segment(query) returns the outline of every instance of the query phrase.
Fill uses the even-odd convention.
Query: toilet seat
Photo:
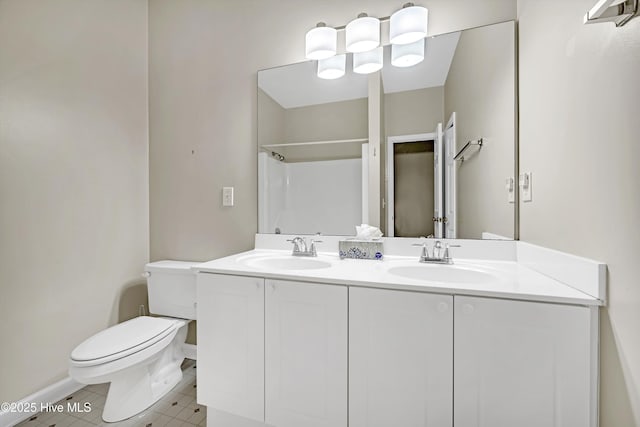
[[[121,359],[151,347],[173,333],[182,324],[171,319],[141,316],[108,328],[89,338],[75,348],[70,356],[70,364],[77,367],[91,367]]]

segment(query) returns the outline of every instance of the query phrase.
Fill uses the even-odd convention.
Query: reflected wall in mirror
[[[508,179],[516,176],[515,22],[506,22],[427,38],[424,62],[410,68],[397,68],[390,65],[390,46],[385,46],[385,65],[382,71],[368,76],[354,74],[349,63],[345,77],[335,80],[321,80],[316,75],[316,62],[305,62],[258,72],[259,233],[311,234],[315,233],[352,235],[356,224],[363,222],[380,225],[386,235],[407,237],[428,236],[456,238],[515,238],[515,206],[505,185]],[[381,199],[380,214],[369,215],[370,207]],[[382,179],[378,185],[375,167],[381,168]],[[473,142],[461,153],[468,142]]]
[[[353,234],[354,226],[363,222],[363,198],[367,196],[366,181],[363,189],[363,177],[367,175],[368,95],[368,77],[349,72],[340,79],[330,80],[319,79],[316,74],[316,62],[310,61],[258,72],[259,216],[258,232],[262,233],[309,234],[317,233],[341,235]]]
[[[506,22],[428,38],[425,59],[421,64],[411,68],[385,67],[382,72],[384,95],[383,131],[386,143],[385,230],[387,235],[404,237],[427,236],[454,238],[514,238],[515,222],[515,204],[510,202],[506,182],[515,176],[516,131],[515,124],[515,22]]]

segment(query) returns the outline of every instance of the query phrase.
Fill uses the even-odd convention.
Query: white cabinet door
[[[592,378],[591,312],[585,307],[455,296],[455,373],[454,418],[456,427],[584,427],[597,425],[590,410]]]
[[[349,292],[349,427],[448,427],[452,426],[453,360],[453,296],[445,295],[362,288],[351,288]]]
[[[204,273],[199,273],[197,282],[198,315],[197,346],[198,380],[197,398],[198,403],[240,416],[260,421],[264,421],[264,279]]]
[[[278,427],[347,427],[347,288],[342,286],[322,285],[272,280],[266,280],[265,335],[266,407],[265,422]]]

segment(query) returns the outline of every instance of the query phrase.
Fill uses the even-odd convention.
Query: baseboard
[[[185,357],[192,360],[197,360],[197,346],[193,344],[189,344],[185,343],[184,345],[183,343],[183,350],[185,354]]]
[[[39,409],[35,412],[39,412],[41,407],[57,402],[62,399],[84,387],[84,385],[77,382],[68,377],[32,394],[15,403],[15,408],[29,408],[34,407]],[[0,427],[11,427],[29,418],[35,414],[31,411],[27,412],[13,412],[4,410],[0,412]]]

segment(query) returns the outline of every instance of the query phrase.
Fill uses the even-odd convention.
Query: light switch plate
[[[520,174],[519,181],[521,192],[521,200],[524,202],[532,202],[532,172],[525,172]]]
[[[222,196],[223,194],[223,200],[222,202],[223,206],[234,206],[234,187],[223,187]]]
[[[506,180],[505,184],[505,188],[508,194],[508,202],[511,203],[515,203],[515,196],[516,186],[514,181],[515,181],[513,177],[508,177]]]

